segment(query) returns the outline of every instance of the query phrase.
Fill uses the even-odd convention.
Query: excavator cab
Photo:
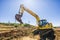
[[[40,20],[38,25],[40,26],[44,26],[44,25],[48,24],[47,20],[45,19],[41,20]]]

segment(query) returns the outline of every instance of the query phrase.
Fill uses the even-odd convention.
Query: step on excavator
[[[47,21],[48,20],[44,19],[41,20],[38,15],[29,9],[23,6],[25,5],[21,4],[20,7],[19,14],[16,14],[15,17],[17,20],[18,21],[21,23],[23,23],[21,19],[21,18],[23,15],[24,11],[28,12],[30,14],[34,17],[36,18],[37,26],[36,27],[37,29],[32,32],[34,35],[39,34],[40,36],[40,40],[46,40],[46,38],[50,40],[55,40],[55,36],[54,33],[56,32],[54,32],[52,23],[47,22]]]

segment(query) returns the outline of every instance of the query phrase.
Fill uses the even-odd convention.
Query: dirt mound
[[[0,33],[0,39],[3,40],[8,40],[6,39],[11,40],[11,39],[16,40],[39,40],[40,38],[38,34],[38,36],[36,35],[37,36],[32,35],[32,32],[37,29],[35,28],[37,27],[27,26],[26,25],[22,27],[21,26],[14,28],[16,27],[6,27],[8,28],[4,27],[5,28],[1,27],[2,30],[2,28],[10,31],[6,32],[4,32]],[[60,38],[60,32],[59,28],[54,28],[55,30],[56,40],[59,40]],[[0,30],[0,32],[1,32],[1,31]]]

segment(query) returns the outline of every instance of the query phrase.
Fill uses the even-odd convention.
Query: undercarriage
[[[47,29],[42,30],[38,29],[33,32],[35,36],[36,35],[39,34],[40,36],[40,40],[47,40],[45,39],[51,40],[55,40],[54,30],[53,29],[49,29],[45,30]]]

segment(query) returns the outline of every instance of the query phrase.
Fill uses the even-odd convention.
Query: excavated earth
[[[0,40],[39,40],[40,39],[39,35],[35,35],[35,36],[31,33],[37,28],[33,27],[24,27],[26,26],[22,27],[16,27],[18,28],[12,27],[1,27],[0,25]],[[55,40],[60,40],[60,28],[54,28],[55,32],[56,38]]]

